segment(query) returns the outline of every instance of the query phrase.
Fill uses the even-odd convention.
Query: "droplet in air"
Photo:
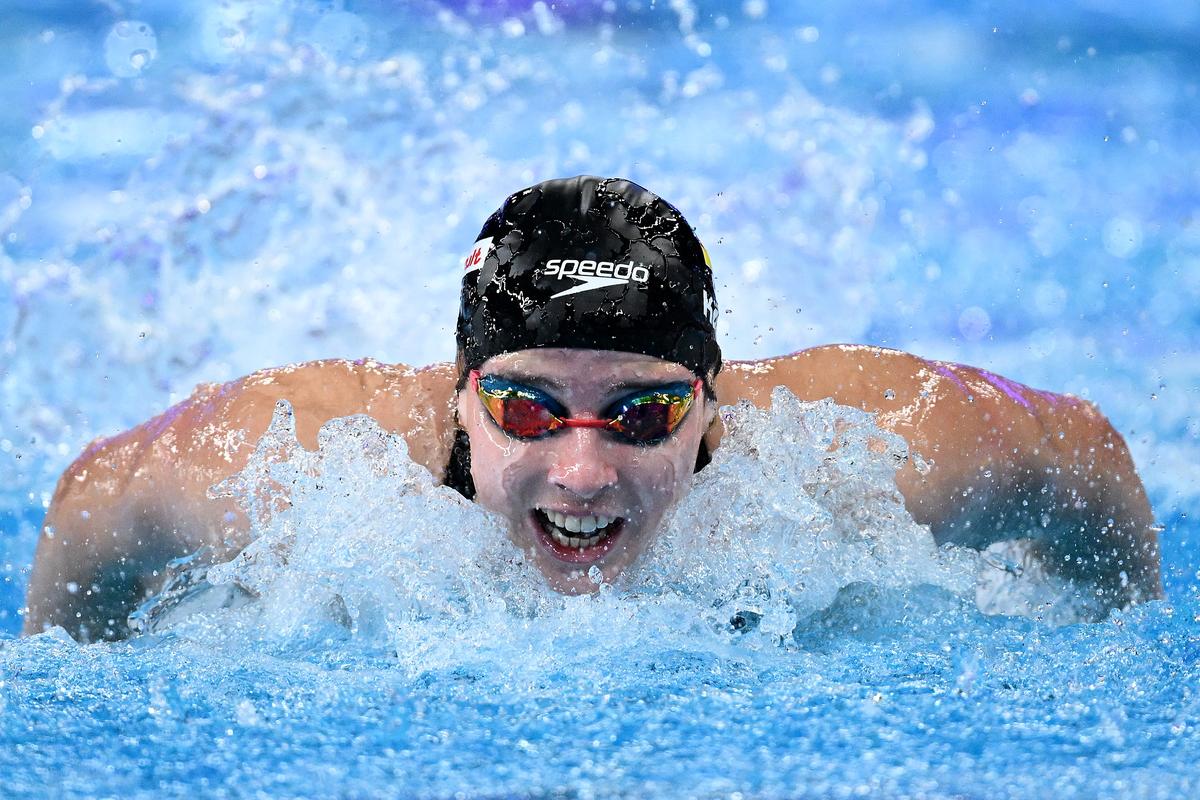
[[[157,56],[157,39],[152,27],[143,22],[125,20],[115,24],[109,31],[104,42],[104,54],[105,62],[111,72],[117,77],[126,78],[137,77]]]
[[[885,399],[891,400],[895,399],[896,395],[895,391],[889,388],[885,390],[884,395]]]
[[[964,310],[959,318],[958,325],[960,333],[969,341],[978,341],[982,339],[989,333],[991,326],[990,315],[982,307],[972,306]]]

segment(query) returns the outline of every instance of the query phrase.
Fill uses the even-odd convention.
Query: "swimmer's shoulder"
[[[199,384],[190,396],[132,430],[92,442],[68,469],[59,484],[59,493],[78,485],[113,497],[139,486],[149,486],[169,480],[171,489],[194,492],[241,469],[272,420],[278,401],[285,400],[291,405],[299,444],[315,450],[319,428],[333,418],[368,413],[386,430],[404,435],[415,462],[426,465],[439,476],[448,458],[453,426],[451,406],[455,384],[452,364],[438,364],[417,368],[365,359],[327,359],[267,368],[225,383]]]
[[[978,453],[1019,450],[1032,458],[1045,456],[1044,445],[1056,450],[1057,430],[1065,430],[1065,439],[1098,432],[1108,424],[1095,407],[1078,398],[1035,389],[976,367],[925,358],[899,350],[865,345],[834,344],[815,347],[787,355],[755,361],[730,362],[717,380],[717,396],[722,405],[746,400],[761,407],[769,405],[772,389],[782,385],[804,401],[826,399],[875,414],[878,425],[903,436],[915,449],[960,468],[977,460]]]
[[[785,386],[804,401],[832,398],[835,402],[886,415],[937,407],[982,415],[1008,411],[1034,416],[1053,410],[1071,410],[1085,416],[1100,417],[1094,405],[1073,396],[1036,389],[979,368],[952,362],[924,358],[904,351],[868,345],[832,344],[809,348],[791,354],[758,360],[728,362],[717,382],[718,398],[724,403],[748,400],[756,405],[768,405],[771,391],[777,386]]]
[[[1057,464],[1082,449],[1106,451],[1095,463],[1107,464],[1126,450],[1120,436],[1094,404],[1075,396],[1036,389],[978,367],[920,357],[903,351],[864,345],[837,344],[820,346],[769,359],[729,362],[717,380],[718,401],[725,405],[745,400],[761,407],[769,406],[772,389],[782,385],[804,401],[825,399],[873,413],[879,426],[902,435],[916,450],[948,467],[941,475],[963,472],[986,456],[1007,453],[1024,468],[1040,469]]]
[[[455,382],[453,364],[440,363],[422,367],[386,363],[370,359],[327,359],[264,369],[220,387],[198,387],[185,414],[184,428],[194,436],[207,436],[207,440],[194,442],[197,447],[214,446],[213,432],[243,438],[251,449],[266,429],[281,399],[291,404],[298,442],[307,449],[316,449],[319,429],[331,419],[359,414],[369,415],[385,430],[404,436],[413,460],[428,467],[438,476],[447,461],[453,432],[452,409]]]
[[[801,399],[811,401],[830,398],[843,405],[861,406],[864,392],[893,376],[912,375],[922,366],[923,360],[902,351],[863,345],[829,344],[809,348],[789,354],[761,359],[727,362],[717,381],[717,394],[722,402],[748,401],[760,407],[769,404],[771,392],[778,386],[784,386]]]

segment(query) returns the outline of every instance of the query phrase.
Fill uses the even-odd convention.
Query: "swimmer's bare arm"
[[[1111,606],[1161,596],[1158,543],[1151,509],[1123,439],[1092,403],[1036,390],[971,367],[921,359],[908,353],[871,347],[834,345],[814,348],[780,358],[729,364],[717,381],[717,394],[724,404],[743,398],[765,407],[775,386],[784,385],[805,401],[825,398],[876,413],[879,425],[902,435],[929,466],[920,470],[914,457],[897,474],[897,483],[916,522],[930,525],[935,538],[981,549],[1004,539],[1031,538],[1038,542],[1048,566],[1067,577],[1086,578],[1104,590]]]
[[[453,395],[453,371],[447,364],[416,370],[372,362],[325,361],[263,371],[223,386],[201,386],[192,397],[136,429],[90,446],[61,477],[43,527],[30,580],[24,629],[27,635],[58,624],[81,639],[122,637],[128,612],[161,584],[163,566],[171,559],[209,546],[214,560],[230,557],[245,545],[248,522],[230,498],[209,499],[208,488],[242,469],[269,423],[279,398],[292,403],[299,444],[315,450],[318,429],[331,418],[363,412],[372,415],[384,428],[404,435],[413,460],[430,468],[440,481],[447,461],[452,430],[447,401]]]

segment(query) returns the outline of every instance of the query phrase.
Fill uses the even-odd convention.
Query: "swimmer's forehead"
[[[623,390],[650,387],[678,381],[690,381],[695,377],[687,367],[652,356],[616,351],[569,348],[536,348],[503,354],[489,359],[481,367],[481,372],[500,376],[540,388],[581,394],[610,393]]]

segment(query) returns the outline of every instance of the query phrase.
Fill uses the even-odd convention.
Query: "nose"
[[[555,448],[547,479],[553,484],[584,500],[592,499],[617,482],[618,474],[614,464],[612,450],[615,445],[604,437],[602,431],[584,428],[569,428],[553,436]]]

